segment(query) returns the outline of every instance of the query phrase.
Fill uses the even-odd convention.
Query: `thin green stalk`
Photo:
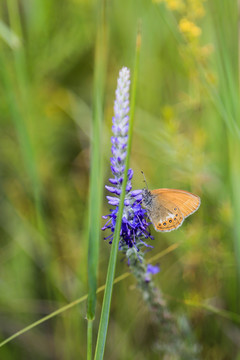
[[[87,334],[87,359],[91,360],[92,356],[92,337],[93,321],[95,317],[96,303],[97,278],[98,272],[98,268],[100,228],[102,192],[102,159],[101,142],[102,134],[103,112],[103,104],[104,82],[106,68],[105,49],[105,0],[99,0],[97,16],[98,22],[96,30],[97,34],[95,56],[94,86],[93,93],[93,108],[92,121],[91,154],[90,192],[89,199],[89,230],[88,253],[88,284],[89,290],[87,310],[88,329]]]
[[[129,169],[131,147],[133,131],[133,126],[135,109],[136,97],[137,82],[139,65],[139,58],[141,42],[141,36],[140,31],[137,36],[136,53],[136,57],[135,61],[133,82],[131,94],[129,128],[128,141],[127,152],[124,175],[121,193],[118,213],[114,235],[112,245],[108,269],[106,283],[106,287],[103,300],[102,309],[99,327],[98,332],[97,342],[95,354],[95,360],[103,359],[106,340],[109,319],[111,299],[112,295],[113,286],[116,264],[119,241],[120,232],[122,220],[122,216],[124,205],[125,194],[126,190],[128,169]]]
[[[14,69],[18,87],[15,91],[20,100],[19,111],[19,116],[14,116],[14,124],[19,138],[26,169],[30,178],[31,182],[34,199],[36,210],[36,218],[38,230],[42,233],[43,236],[46,236],[46,229],[43,217],[43,213],[41,197],[41,185],[36,164],[35,150],[32,144],[27,130],[26,119],[30,119],[31,121],[35,118],[35,114],[32,108],[32,95],[29,82],[24,44],[21,40],[23,39],[23,35],[19,10],[19,3],[15,0],[7,0],[7,6],[10,20],[11,30],[19,36],[20,42],[20,46],[12,48],[13,60]],[[16,100],[14,104],[17,104]]]
[[[220,55],[216,57],[219,80],[219,86],[217,90],[223,107],[226,109],[227,116],[227,122],[234,127],[234,131],[227,131],[225,144],[229,157],[229,165],[228,174],[229,178],[228,189],[232,199],[233,211],[233,219],[238,219],[240,208],[239,180],[240,176],[240,126],[239,87],[239,35],[237,2],[230,3],[226,0],[217,0],[215,4],[211,4],[212,8],[213,18],[215,21],[214,26],[216,37],[216,52]],[[234,245],[237,269],[238,285],[240,282],[240,225],[238,221],[235,221],[233,231]],[[231,18],[231,29],[224,26],[229,18]],[[238,292],[238,299],[236,299],[236,305],[239,312],[239,300],[240,292]]]
[[[87,346],[87,360],[91,360],[92,358],[92,342],[93,324],[93,320],[88,320],[87,337],[88,341]]]
[[[9,72],[7,71],[5,66],[7,59],[4,55],[3,50],[0,54],[0,78],[4,88],[7,105],[8,106],[11,119],[15,127],[19,142],[23,160],[26,170],[31,181],[32,188],[34,193],[35,184],[36,174],[35,161],[32,147],[26,127],[24,123],[24,120],[17,104],[17,99],[13,89],[13,85],[9,76]],[[38,255],[42,265],[47,261],[48,254],[44,237],[40,235],[39,241],[34,244],[36,253]]]
[[[18,36],[13,32],[13,30],[8,27],[4,22],[0,20],[0,38],[1,38],[7,43],[9,47],[13,49],[19,47],[20,45],[20,40]]]
[[[23,334],[37,326],[54,317],[75,306],[86,300],[88,295],[86,294],[80,298],[64,306],[59,309],[40,319],[26,327],[17,332],[11,336],[0,343],[0,347],[4,346],[6,344],[12,340]]]

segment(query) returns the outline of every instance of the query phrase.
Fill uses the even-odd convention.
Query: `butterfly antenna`
[[[148,185],[144,174],[142,170],[141,172],[144,178],[144,182],[146,183],[147,191],[148,189]]]

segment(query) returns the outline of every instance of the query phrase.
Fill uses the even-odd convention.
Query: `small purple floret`
[[[160,267],[157,265],[153,266],[155,265],[148,264],[147,266],[147,270],[145,276],[145,280],[146,282],[150,282],[151,280],[151,276],[156,274],[160,271]]]
[[[153,266],[155,265],[148,264],[147,267],[147,273],[150,273],[154,275],[158,273],[159,271],[160,273],[160,267],[157,265]]]

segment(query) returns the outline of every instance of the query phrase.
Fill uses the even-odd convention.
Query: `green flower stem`
[[[91,161],[90,184],[89,207],[89,231],[88,254],[88,283],[89,291],[87,309],[88,330],[87,331],[87,359],[92,360],[92,337],[93,321],[95,317],[96,303],[97,278],[98,270],[100,221],[101,215],[102,187],[102,173],[101,142],[102,134],[103,112],[103,98],[105,79],[106,60],[105,57],[105,1],[103,0],[98,0],[98,10],[97,15],[98,21],[96,29],[97,37],[96,41],[95,58],[94,83],[93,96],[92,134],[91,141]]]
[[[87,358],[88,360],[92,359],[92,341],[93,325],[93,320],[88,320],[87,335]]]
[[[140,31],[137,36],[136,53],[136,57],[134,69],[134,74],[131,95],[130,111],[129,128],[128,141],[127,152],[124,175],[117,219],[111,250],[106,282],[106,289],[105,289],[100,322],[98,332],[97,342],[95,354],[95,360],[103,359],[106,340],[109,319],[111,299],[116,265],[117,256],[122,217],[127,181],[127,177],[129,166],[131,145],[132,141],[133,127],[134,115],[135,111],[136,95],[137,82],[139,63],[139,59],[141,40],[141,36]]]

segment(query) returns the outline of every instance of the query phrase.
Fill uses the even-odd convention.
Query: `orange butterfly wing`
[[[183,190],[173,189],[168,189],[165,188],[161,189],[152,190],[151,194],[157,196],[156,200],[158,204],[159,204],[166,209],[170,210],[170,213],[175,213],[174,217],[167,216],[165,220],[160,222],[156,221],[153,221],[154,226],[157,231],[161,231],[165,232],[174,230],[181,226],[185,218],[195,212],[199,207],[201,202],[198,196],[189,192]]]
[[[161,199],[163,199],[164,202],[169,201],[177,206],[180,210],[184,217],[185,218],[197,211],[201,203],[200,197],[196,195],[189,192],[183,190],[163,188],[161,189],[152,190],[151,193],[155,195],[159,195]]]

